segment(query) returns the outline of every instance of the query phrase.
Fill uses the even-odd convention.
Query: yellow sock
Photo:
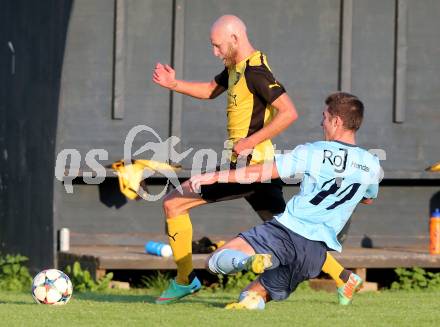
[[[192,225],[188,214],[183,214],[178,216],[170,218],[167,218],[168,233],[170,245],[173,251],[173,255],[177,266],[177,271],[176,282],[179,284],[189,284],[189,276],[193,269],[192,258]]]
[[[346,283],[340,278],[341,273],[344,271],[344,267],[340,265],[338,261],[328,252],[326,254],[326,259],[322,268],[322,271],[330,275],[332,279],[336,282],[336,287],[340,287]]]

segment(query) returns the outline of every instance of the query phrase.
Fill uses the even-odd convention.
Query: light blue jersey
[[[329,248],[340,252],[342,248],[337,239],[337,235],[342,229],[350,217],[357,204],[364,198],[372,199],[377,197],[379,178],[382,176],[378,158],[363,149],[353,145],[335,141],[319,141],[298,146],[289,154],[276,155],[275,160],[277,169],[281,178],[296,177],[303,175],[299,193],[288,202],[284,212],[276,217],[279,222],[296,233],[310,240],[323,241]]]

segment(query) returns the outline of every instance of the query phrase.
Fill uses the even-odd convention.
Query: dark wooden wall
[[[0,253],[20,253],[30,258],[30,266],[33,270],[53,264],[54,233],[53,228],[53,172],[61,72],[64,53],[65,38],[71,5],[71,1],[46,1],[2,0],[0,7],[0,191]]]

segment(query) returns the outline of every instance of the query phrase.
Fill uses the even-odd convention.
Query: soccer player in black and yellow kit
[[[214,55],[224,61],[225,69],[210,82],[192,82],[176,79],[174,70],[169,66],[158,63],[153,74],[153,81],[161,86],[177,92],[201,99],[212,99],[227,91],[227,127],[229,140],[233,144],[230,168],[235,168],[237,157],[244,158],[250,165],[274,160],[274,150],[271,139],[283,131],[297,119],[297,113],[294,105],[282,85],[274,77],[269,67],[266,56],[260,51],[254,49],[248,39],[245,24],[236,16],[226,15],[219,18],[212,26],[210,36]],[[190,189],[188,181],[182,184],[183,195],[176,191],[169,193],[163,203],[167,223],[169,239],[177,269],[177,275],[168,288],[156,301],[156,303],[166,303],[176,300],[199,290],[202,285],[193,272],[192,257],[192,227],[189,215],[189,209],[208,203],[244,197],[264,221],[270,219],[275,215],[282,213],[285,208],[281,182],[274,179],[271,183],[234,184],[219,183],[203,186],[199,195]],[[328,254],[323,270],[328,273],[341,285],[345,270]]]

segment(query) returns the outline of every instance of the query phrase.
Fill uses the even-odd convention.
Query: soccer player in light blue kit
[[[328,249],[340,252],[342,248],[336,237],[348,220],[358,203],[370,204],[377,196],[379,179],[382,171],[377,157],[356,145],[355,135],[361,124],[363,118],[364,104],[355,96],[347,93],[339,92],[328,96],[321,124],[325,140],[298,146],[290,153],[276,156],[273,162],[236,169],[195,176],[190,181],[191,188],[196,191],[203,185],[219,182],[232,182],[245,183],[268,180],[272,178],[302,178],[300,192],[289,201],[284,212],[270,221],[242,233],[219,249],[208,260],[208,269],[214,273],[231,274],[243,270],[250,270],[261,275],[241,292],[238,302],[230,304],[225,308],[263,309],[267,301],[286,299],[302,281],[318,276],[322,268]],[[339,303],[344,304],[351,303],[353,294],[361,288],[363,282],[361,278],[348,270],[344,270],[346,283],[338,289]]]

